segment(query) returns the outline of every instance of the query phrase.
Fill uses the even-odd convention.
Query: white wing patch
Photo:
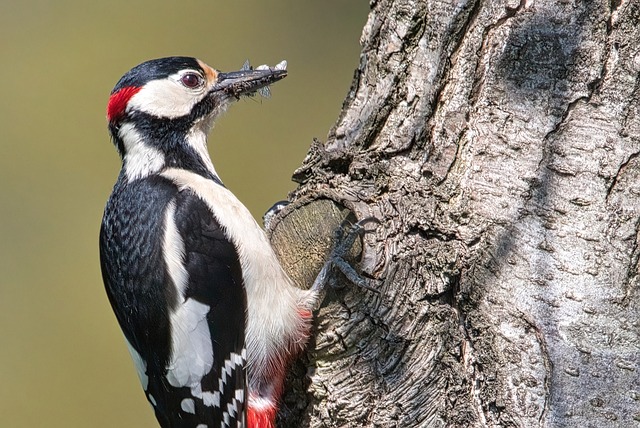
[[[224,360],[224,367],[222,368],[221,377],[219,380],[219,389],[221,393],[224,391],[224,388],[228,379],[234,371],[242,368],[244,364],[244,360],[242,356],[238,354],[232,352],[230,355],[230,359]]]
[[[220,392],[216,391],[214,392],[203,392],[201,397],[205,406],[212,407],[220,408]]]
[[[201,384],[202,379],[213,367],[213,351],[209,326],[206,317],[210,310],[209,306],[192,299],[184,299],[189,278],[184,261],[185,246],[175,223],[175,200],[167,206],[165,216],[163,246],[163,254],[169,275],[175,287],[179,301],[177,308],[170,315],[172,349],[171,358],[168,364],[166,378],[173,387],[189,387],[193,396],[202,399],[207,406],[219,405],[220,400],[219,393],[203,392]],[[181,405],[190,407],[184,400]]]
[[[195,403],[193,399],[189,398],[186,398],[181,401],[181,408],[184,412],[192,414],[195,414]]]
[[[171,201],[166,210],[164,227],[163,248],[163,254],[165,263],[166,263],[169,275],[177,290],[177,296],[183,300],[188,282],[188,273],[184,263],[185,248],[183,240],[179,233],[175,221],[175,212],[176,210],[175,201]]]
[[[139,378],[143,388],[146,392],[148,385],[149,379],[146,370],[147,366],[146,363],[136,349],[135,349],[125,337],[125,341],[137,372]]]
[[[239,389],[235,391],[235,400],[236,400],[241,403],[245,402],[244,401],[244,390],[240,389]]]
[[[173,387],[191,387],[200,386],[201,380],[211,369],[213,364],[213,353],[210,332],[206,317],[209,311],[209,306],[191,299],[186,299],[170,316],[172,343],[172,354],[167,369],[167,379]]]
[[[227,189],[202,176],[181,169],[167,168],[160,174],[173,181],[181,190],[189,189],[204,201],[236,247],[239,255],[248,302],[247,310],[246,347],[248,351],[247,359],[249,373],[255,367],[264,367],[268,362],[268,356],[285,345],[282,340],[293,336],[302,329],[301,319],[296,308],[306,292],[294,287],[291,280],[283,270],[265,234],[244,205]]]

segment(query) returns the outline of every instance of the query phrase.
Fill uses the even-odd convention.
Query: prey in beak
[[[250,66],[249,61],[246,61],[241,70],[232,72],[218,72],[216,84],[213,86],[212,91],[225,93],[227,95],[237,99],[243,96],[251,96],[257,93],[265,97],[270,97],[269,85],[278,81],[287,76],[287,61],[282,61],[273,67],[262,65],[254,69]]]

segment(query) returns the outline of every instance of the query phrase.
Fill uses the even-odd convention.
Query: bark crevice
[[[374,215],[382,224],[367,234],[351,259],[357,268],[383,282],[378,296],[348,286],[333,293],[318,314],[315,340],[300,367],[306,367],[308,383],[293,389],[291,400],[305,426],[462,426],[586,426],[590,423],[629,426],[640,417],[628,392],[640,382],[640,339],[635,321],[640,315],[638,270],[640,231],[640,28],[640,6],[637,2],[471,1],[458,2],[374,1],[363,33],[361,60],[341,113],[326,142],[315,141],[294,178],[301,186],[291,194],[293,205],[282,213],[272,235],[294,278],[307,284],[330,247],[334,228],[349,214],[356,220]],[[284,417],[281,426],[300,426],[298,418]],[[313,254],[309,261],[294,254],[306,250]]]

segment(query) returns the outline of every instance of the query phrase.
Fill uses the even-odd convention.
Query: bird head
[[[273,68],[264,66],[253,69],[247,65],[239,71],[225,73],[214,69],[198,59],[187,57],[167,57],[144,62],[127,72],[118,82],[111,93],[107,108],[107,118],[111,135],[126,167],[128,162],[131,167],[133,176],[138,176],[155,168],[161,164],[178,164],[189,160],[189,152],[197,157],[190,162],[198,162],[197,156],[206,164],[211,164],[206,153],[206,136],[213,125],[215,118],[227,108],[230,103],[244,95],[250,95],[285,77],[287,73],[285,60]]]

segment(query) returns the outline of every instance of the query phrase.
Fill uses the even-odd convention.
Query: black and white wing
[[[125,335],[145,392],[163,428],[230,427],[243,427],[245,419],[246,380],[244,343],[246,299],[240,262],[235,246],[229,240],[205,203],[188,190],[181,191],[170,181],[157,175],[116,187],[106,209],[101,232],[101,261],[107,293]]]

